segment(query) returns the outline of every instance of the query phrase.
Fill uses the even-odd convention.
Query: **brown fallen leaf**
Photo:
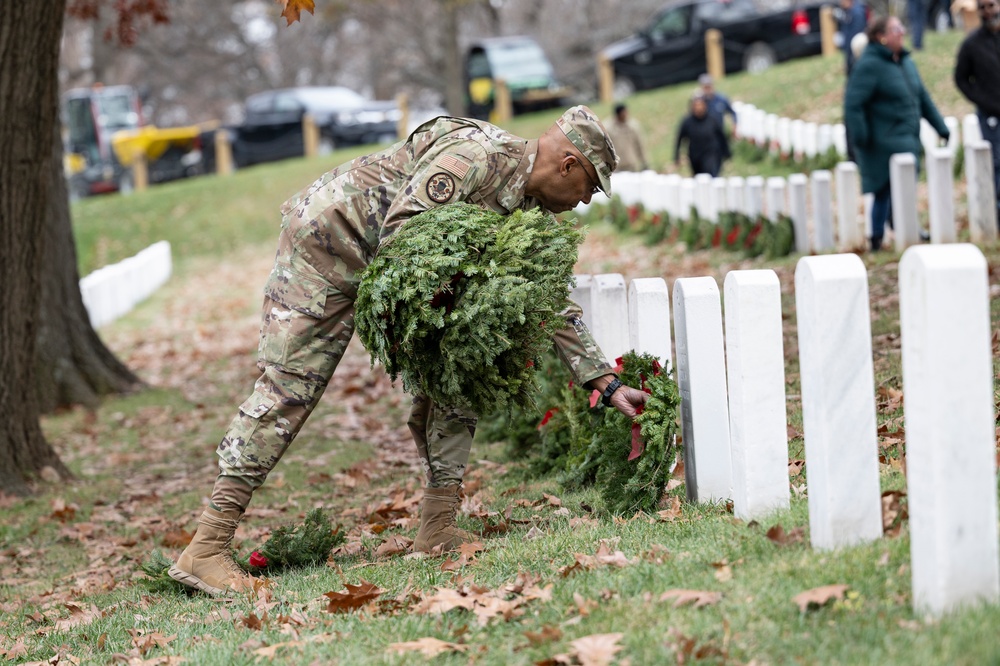
[[[387,557],[401,553],[405,553],[412,543],[412,539],[398,535],[391,536],[376,549],[375,557]]]
[[[60,619],[55,622],[55,627],[57,631],[65,631],[74,627],[89,624],[96,619],[103,617],[103,613],[93,604],[86,608],[74,602],[67,602],[63,605],[70,611],[70,616],[66,618]]]
[[[881,497],[883,530],[884,535],[888,537],[895,537],[900,535],[904,522],[908,521],[908,509],[902,502],[906,497],[906,491],[889,490],[882,493]]]
[[[558,507],[562,506],[562,502],[560,498],[543,492],[543,499],[546,500],[547,504],[554,507]]]
[[[801,473],[803,468],[805,464],[804,460],[797,459],[793,459],[788,461],[788,471],[789,477],[793,477],[797,476]]]
[[[281,14],[287,21],[287,25],[291,25],[294,21],[301,21],[300,16],[302,11],[306,11],[313,15],[315,4],[314,0],[274,0],[283,7]]]
[[[608,634],[598,634],[582,637],[571,642],[569,656],[578,660],[581,666],[606,666],[612,663],[616,654],[624,648],[617,643],[623,638],[623,633],[612,633]]]
[[[819,587],[804,591],[794,596],[792,599],[799,607],[801,612],[806,612],[811,608],[818,608],[823,606],[832,600],[837,600],[842,599],[849,586],[845,584],[834,584]]]
[[[549,625],[544,625],[539,632],[525,631],[524,634],[531,645],[536,647],[545,643],[557,641],[561,639],[563,634],[561,629],[557,627]]]
[[[485,550],[485,547],[483,543],[477,541],[470,543],[464,543],[459,546],[458,551],[461,555],[465,555],[471,557],[481,551]]]
[[[663,592],[658,599],[662,602],[672,598],[675,599],[673,606],[680,607],[689,604],[693,604],[695,608],[698,608],[714,604],[721,600],[721,593],[708,591],[680,589],[673,589]]]
[[[184,548],[191,543],[194,534],[180,528],[166,531],[161,540],[161,545],[168,548]]]
[[[79,507],[74,503],[67,504],[63,498],[56,498],[52,500],[52,512],[50,517],[55,519],[63,523],[73,520]]]
[[[472,610],[476,602],[475,598],[463,594],[457,589],[439,587],[435,593],[425,597],[413,607],[413,612],[419,614],[443,614],[455,608],[460,608]]]
[[[681,502],[680,497],[674,496],[669,499],[669,508],[656,512],[657,520],[664,522],[671,522],[682,516]]]
[[[777,524],[768,529],[766,535],[768,539],[777,544],[782,546],[802,542],[804,538],[804,527],[798,527],[794,528],[786,533],[782,525]]]
[[[164,647],[176,638],[176,634],[169,636],[164,636],[158,632],[145,633],[144,630],[128,628],[127,631],[132,637],[132,645],[139,650],[140,655],[144,655],[151,650],[158,647]]]
[[[344,584],[348,592],[328,592],[324,594],[329,600],[326,611],[330,613],[337,613],[354,611],[377,599],[384,592],[373,584],[362,579],[359,585]]]
[[[390,644],[389,649],[401,654],[406,652],[417,651],[428,657],[433,657],[446,652],[465,652],[469,649],[467,645],[460,644],[444,641],[431,637],[426,637],[413,641]]]

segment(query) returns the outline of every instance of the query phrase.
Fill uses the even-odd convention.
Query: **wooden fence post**
[[[717,80],[725,77],[725,68],[722,41],[722,33],[716,29],[710,29],[705,32],[705,45],[706,53],[707,73]]]
[[[408,137],[409,117],[408,96],[405,92],[401,92],[396,97],[397,105],[400,111],[400,117],[397,123],[397,139],[402,139]]]
[[[599,88],[599,100],[603,103],[609,104],[613,101],[614,95],[614,71],[613,66],[609,59],[602,53],[598,56],[597,69]]]
[[[834,35],[837,31],[836,21],[833,14],[833,8],[829,6],[820,7],[821,52],[823,56],[832,56],[837,54],[838,50],[834,43]]]
[[[135,156],[132,169],[133,173],[134,187],[136,191],[144,191],[148,188],[149,182],[148,161],[145,153],[141,152]]]
[[[303,128],[304,154],[307,158],[315,157],[318,155],[319,137],[319,130],[314,118],[311,114],[305,113],[302,120]]]
[[[497,79],[495,83],[493,118],[490,120],[498,124],[510,121],[513,116],[513,110],[512,101],[509,88],[504,79]]]
[[[218,175],[227,175],[233,173],[233,163],[232,150],[228,135],[226,130],[219,129],[215,133],[216,171]]]

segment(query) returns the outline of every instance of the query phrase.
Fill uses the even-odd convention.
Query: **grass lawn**
[[[174,559],[190,536],[216,472],[214,449],[237,406],[252,389],[260,288],[272,262],[280,202],[349,154],[339,153],[322,160],[297,160],[243,170],[227,178],[209,177],[165,185],[125,198],[114,196],[84,200],[74,207],[81,273],[132,254],[155,240],[170,239],[176,261],[173,279],[135,312],[99,331],[110,347],[151,385],[147,391],[107,400],[95,413],[74,410],[44,418],[44,430],[78,480],[73,483],[45,483],[30,499],[0,498],[0,654],[10,662],[64,663],[209,664],[411,664],[425,658],[394,645],[433,637],[452,645],[434,659],[443,664],[668,663],[745,664],[1000,664],[1000,606],[973,608],[933,621],[911,611],[908,525],[901,515],[878,542],[830,553],[808,548],[807,470],[791,472],[792,508],[748,525],[720,506],[669,505],[661,515],[613,517],[600,510],[596,491],[566,492],[554,478],[532,477],[521,461],[507,459],[504,443],[478,443],[467,479],[466,528],[482,527],[475,515],[494,511],[510,530],[482,538],[484,549],[465,558],[415,558],[391,551],[392,538],[416,533],[414,497],[422,479],[405,425],[409,399],[370,366],[361,345],[352,345],[323,401],[251,506],[235,544],[245,556],[280,524],[299,522],[310,508],[323,507],[349,538],[326,565],[277,573],[261,588],[224,601],[151,586],[138,567],[155,549]],[[648,247],[638,238],[596,223],[580,253],[579,273],[622,272],[626,277],[714,275],[720,282],[729,269],[773,268],[782,280],[790,461],[803,459],[793,281],[796,256],[770,262],[670,245]],[[896,254],[868,257],[879,425],[882,490],[904,491]],[[734,97],[786,114],[830,120],[819,101],[837,108],[840,61],[815,59],[784,65],[757,77],[733,76],[718,87]],[[633,105],[655,144],[654,155],[665,156],[689,86],[636,95]],[[925,79],[948,72],[959,36],[931,34],[918,62]],[[379,600],[354,613],[330,613],[328,596],[365,580],[383,590]],[[802,591],[843,584],[842,597],[805,612],[792,599]],[[526,137],[538,134],[556,112],[518,119],[510,128]],[[698,591],[703,605],[674,603],[676,590]],[[995,285],[1000,248],[985,248]],[[814,92],[802,87],[824,71],[830,79]],[[932,93],[948,109],[947,94],[947,76]],[[787,537],[770,539],[767,532],[780,524]],[[446,609],[457,600],[478,610]]]

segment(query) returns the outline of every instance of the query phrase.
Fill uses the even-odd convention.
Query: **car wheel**
[[[318,146],[318,156],[325,156],[331,154],[336,149],[336,145],[332,137],[331,137],[325,135],[320,138]]]
[[[751,45],[746,52],[744,59],[744,69],[748,72],[753,74],[762,72],[774,65],[776,62],[776,56],[774,50],[769,46],[761,42],[758,42]]]
[[[633,95],[636,91],[636,85],[628,76],[615,76],[612,93],[615,100],[624,100]]]

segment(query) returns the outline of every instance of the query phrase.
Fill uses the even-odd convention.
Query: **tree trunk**
[[[109,351],[92,328],[82,300],[66,183],[62,168],[62,148],[58,125],[53,125],[53,156],[49,168],[47,214],[43,226],[44,234],[41,266],[47,269],[40,272],[39,303],[40,317],[38,323],[34,373],[34,383],[39,410],[44,414],[59,407],[81,404],[92,409],[97,407],[101,395],[126,392],[140,385],[139,379]]]
[[[66,0],[47,0],[43,2],[4,2],[0,23],[0,378],[0,410],[5,424],[0,430],[0,491],[20,493],[28,492],[27,480],[47,466],[66,476],[68,472],[41,433],[33,375],[41,283],[44,237],[53,157],[52,140],[58,106],[58,58]]]
[[[462,67],[463,60],[458,38],[459,12],[464,0],[440,0],[443,25],[442,35],[444,36],[444,78],[446,82],[446,107],[450,114],[457,116],[465,115],[465,94]]]

